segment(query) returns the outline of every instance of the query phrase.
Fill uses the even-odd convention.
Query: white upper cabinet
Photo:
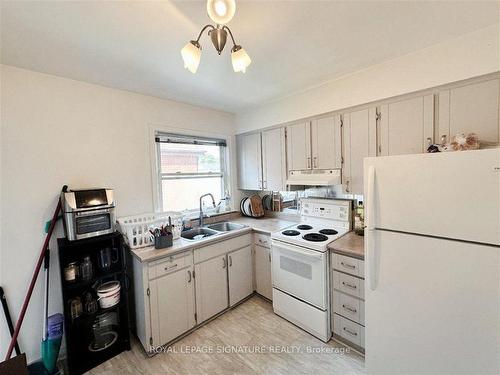
[[[379,150],[378,154],[384,156],[389,155],[412,154],[425,152],[428,144],[434,142],[433,134],[434,132],[434,95],[428,95],[399,101],[380,106],[380,133]]]
[[[320,169],[336,169],[341,167],[341,125],[340,118],[338,115],[318,119],[308,122],[286,126],[288,171],[293,170]]]
[[[341,168],[341,126],[340,115],[323,118],[312,121],[311,126],[312,169],[334,169]]]
[[[311,155],[310,122],[296,124],[287,126],[286,130],[287,134],[287,150],[288,170],[302,170],[311,168]]]
[[[276,191],[283,190],[285,185],[286,173],[285,144],[285,131],[283,127],[262,132],[262,163],[263,167],[262,171],[263,189],[270,191]]]
[[[491,142],[496,144],[500,141],[499,130],[499,79],[495,79],[441,91],[439,94],[439,112],[438,119],[439,129],[438,131],[439,143],[444,135],[447,141],[451,141],[456,134],[463,133],[467,135],[469,133],[476,133],[481,141]]]
[[[254,134],[242,135],[237,136],[238,174],[238,188],[245,190],[262,190],[262,166],[261,135],[259,132]]]
[[[343,117],[343,137],[344,163],[342,171],[343,175],[343,184],[346,193],[357,194],[362,195],[364,187],[363,180],[363,160],[365,157],[376,156],[377,139],[376,138],[376,122],[377,114],[376,107],[344,114]]]

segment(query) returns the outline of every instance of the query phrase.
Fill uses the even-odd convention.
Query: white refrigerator
[[[364,162],[365,224],[365,264],[366,270],[365,319],[366,369],[368,374],[454,374],[500,374],[500,149],[366,158]]]

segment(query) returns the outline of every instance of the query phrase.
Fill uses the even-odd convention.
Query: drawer
[[[364,299],[364,280],[359,278],[342,273],[341,272],[333,271],[333,281],[334,289],[359,298]]]
[[[271,243],[269,235],[257,233],[254,233],[254,243],[263,247],[270,248]]]
[[[364,261],[354,258],[334,253],[333,256],[333,268],[335,269],[355,276],[364,277]]]
[[[252,245],[252,238],[250,233],[248,233],[243,235],[235,237],[212,244],[204,247],[198,248],[194,250],[194,262],[199,263],[217,256],[223,255],[231,251],[239,249],[248,246]]]
[[[153,279],[183,268],[192,264],[193,262],[192,251],[187,251],[180,254],[175,255],[164,258],[160,260],[149,263],[148,269],[149,279]]]
[[[333,290],[333,308],[334,312],[358,323],[364,326],[364,301],[359,299],[355,297],[350,296],[336,290]]]
[[[333,331],[335,334],[356,345],[363,348],[365,347],[364,336],[364,327],[341,316],[334,313],[333,326],[334,324]]]

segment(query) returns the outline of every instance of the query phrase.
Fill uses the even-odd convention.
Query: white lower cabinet
[[[248,296],[253,293],[252,262],[252,248],[251,245],[232,252],[227,255],[229,290],[229,305],[232,306],[239,302]]]
[[[255,257],[255,278],[256,292],[265,297],[272,300],[272,290],[271,267],[271,256],[270,249],[266,247],[258,245],[254,245]]]
[[[332,324],[334,337],[339,338],[348,343],[352,344],[360,350],[364,350],[365,344],[364,335],[365,315],[364,292],[364,261],[360,259],[334,253],[331,261],[332,283],[333,288],[331,292],[332,308]]]
[[[195,301],[193,272],[193,267],[191,266],[185,269],[167,274],[150,282],[150,294],[152,309],[153,310],[151,315],[153,327],[159,327],[153,333],[152,337],[155,344],[161,345],[169,342],[191,329],[196,325],[195,316]],[[156,309],[152,308],[156,305]]]
[[[195,265],[196,289],[196,300],[197,322],[200,323],[208,319],[222,311],[228,307],[228,291],[227,266],[227,259],[225,253],[224,255],[216,257]]]

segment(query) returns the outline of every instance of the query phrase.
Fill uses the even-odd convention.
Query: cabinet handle
[[[223,269],[226,268],[226,258],[224,258],[226,257],[222,258],[223,262],[223,266],[222,267]]]
[[[447,139],[447,135],[442,135],[441,138],[441,143],[442,145],[446,144]]]
[[[349,187],[349,185],[350,181],[348,180],[347,179],[346,184],[345,191],[348,192],[350,192]]]
[[[429,147],[432,143],[432,139],[433,138],[429,137],[427,139],[427,144]]]
[[[357,289],[357,286],[349,283],[343,282],[342,283],[343,285],[352,289]]]
[[[309,157],[307,157],[307,168],[310,169],[311,169],[311,158]]]
[[[341,265],[348,268],[353,269],[354,269],[357,267],[353,265],[347,263],[341,262]]]
[[[343,303],[342,307],[347,310],[353,313],[356,313],[357,311],[356,309],[352,308],[351,307],[344,304]]]
[[[345,327],[343,327],[343,330],[350,334],[354,336],[357,336],[358,335],[357,332],[354,332]]]
[[[192,275],[190,270],[188,270],[189,280],[188,278],[188,282],[189,284],[192,280]]]
[[[268,253],[269,261],[270,263],[271,261],[271,252]]]
[[[232,258],[229,254],[229,265],[231,268],[232,264]]]
[[[317,170],[318,166],[317,157],[313,157],[313,168],[316,168]]]
[[[171,269],[175,268],[179,265],[177,264],[170,266],[164,268],[165,271],[167,271]]]

